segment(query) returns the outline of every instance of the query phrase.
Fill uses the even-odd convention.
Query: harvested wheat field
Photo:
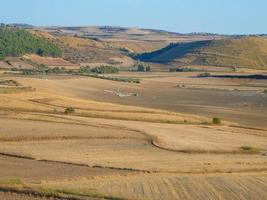
[[[264,97],[260,92],[265,81],[254,81],[243,83],[234,81],[209,79],[207,83],[197,82],[185,74],[178,76],[166,73],[153,73],[149,75],[137,73],[131,75],[141,79],[141,83],[124,83],[88,77],[69,76],[21,77],[2,75],[1,79],[3,84],[17,83],[0,94],[1,107],[0,118],[0,191],[0,197],[6,199],[24,199],[35,192],[29,199],[62,199],[72,197],[78,199],[241,199],[266,199],[267,175],[267,130],[264,120],[258,120],[254,117],[266,116]],[[206,104],[212,105],[214,117],[220,116],[216,109],[220,109],[225,117],[218,124],[214,124],[212,117],[204,112],[179,111],[181,103],[189,105],[194,104],[199,110],[204,109]],[[230,94],[232,88],[240,88],[240,92],[211,103],[208,98],[200,95],[197,103],[194,95],[202,93],[211,95]],[[120,97],[104,90],[115,90],[119,87],[120,92],[137,92],[138,96]],[[255,104],[242,105],[242,94],[251,94],[247,98],[247,102],[261,102],[261,112],[257,112],[259,106]],[[13,90],[17,87],[31,87],[31,90]],[[243,114],[247,113],[246,117],[239,119],[234,116]],[[186,84],[185,88],[179,89],[176,84]],[[66,108],[74,108],[74,112],[66,113]],[[160,89],[153,89],[152,85],[160,85]],[[219,90],[209,89],[210,85]],[[123,72],[120,76],[129,76]],[[227,98],[232,99],[231,104]],[[180,102],[176,102],[179,96]]]

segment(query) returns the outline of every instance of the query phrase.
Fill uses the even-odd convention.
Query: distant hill
[[[140,54],[135,57],[135,59],[148,62],[169,63],[175,63],[183,65],[192,64],[203,65],[224,66],[228,66],[247,67],[259,69],[267,69],[267,37],[242,37],[229,39],[200,41],[184,43],[173,43],[159,50],[152,52]]]
[[[0,58],[3,58],[7,56],[21,56],[27,53],[32,53],[37,54],[41,56],[50,56],[54,57],[61,56],[62,53],[60,48],[58,47],[53,43],[49,41],[39,37],[35,36],[27,31],[20,29],[19,29],[12,27],[7,27],[3,26],[1,27],[0,28]]]
[[[267,69],[267,37],[261,36],[231,36],[203,33],[182,34],[159,30],[108,26],[68,27],[53,26],[49,27],[36,27],[26,24],[10,24],[8,25],[0,24],[0,59],[4,57],[20,57],[26,54],[37,54],[44,57],[61,57],[72,64],[84,66],[88,65],[90,66],[109,65],[121,67],[132,67],[137,60],[164,64],[187,65],[228,66],[247,67],[261,69]]]
[[[60,35],[49,32],[36,30],[29,30],[32,34],[52,42],[62,49],[62,57],[66,60],[72,63],[84,66],[90,65],[88,66],[111,65],[121,67],[129,67],[134,64],[134,60],[130,57],[125,52],[120,49],[125,46],[122,44],[114,45],[113,42],[107,42],[100,40],[81,37],[77,36],[73,36],[68,34],[64,35],[60,34]]]
[[[50,26],[46,27],[32,27],[33,30],[36,30],[49,32],[54,35],[77,36],[87,38],[92,38],[104,40],[117,40],[121,41],[124,40],[130,41],[128,40],[141,41],[165,41],[170,42],[174,41],[178,42],[179,41],[195,41],[226,37],[222,35],[202,33],[196,33],[184,34],[166,31],[162,30],[150,29],[137,28],[133,28],[114,26],[86,26],[72,27]]]
[[[30,29],[35,27],[29,24],[23,23],[13,23],[11,24],[7,24],[8,27],[14,27],[24,29]]]

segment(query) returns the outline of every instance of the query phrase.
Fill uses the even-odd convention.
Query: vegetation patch
[[[212,123],[215,125],[219,125],[223,123],[222,122],[220,118],[215,117],[212,119]]]
[[[241,151],[245,152],[246,153],[256,154],[260,152],[260,149],[256,148],[252,146],[247,146],[245,145],[240,147]]]
[[[7,180],[2,180],[0,183],[0,185],[4,185],[15,186],[20,186],[24,185],[24,183],[21,178],[17,177],[12,178]]]
[[[64,113],[66,114],[70,114],[75,113],[75,109],[73,107],[69,107],[65,109]]]
[[[198,73],[197,77],[202,78],[211,77],[211,74],[207,72],[199,74]]]
[[[196,72],[203,71],[201,70],[190,68],[184,67],[186,68],[173,67],[175,68],[171,68],[170,67],[169,72]]]
[[[151,71],[151,69],[150,65],[143,63],[139,62],[133,67],[139,72],[147,72]]]
[[[3,58],[7,56],[21,56],[28,53],[32,53],[37,54],[41,56],[47,56],[58,57],[62,55],[61,49],[58,47],[53,43],[44,39],[33,35],[27,31],[19,29],[8,27],[3,26],[1,27],[0,28],[0,57]]]
[[[90,73],[88,74],[92,73],[103,74],[118,73],[119,71],[119,69],[115,67],[103,65],[98,67],[92,68],[91,68],[88,66],[82,67],[79,69],[79,73]]]
[[[202,73],[204,74],[199,74],[198,77],[206,77],[221,78],[229,78],[234,79],[232,78],[241,79],[250,79],[265,80],[267,79],[267,76],[265,75],[260,74],[250,75],[212,75],[208,73]]]
[[[117,77],[112,77],[106,76],[95,74],[85,74],[77,73],[76,75],[88,76],[90,77],[102,79],[108,80],[121,82],[132,83],[137,83],[137,84],[141,83],[140,79],[133,78]]]
[[[144,53],[140,54],[134,56],[135,59],[147,62],[166,63],[171,63],[176,62],[180,64],[187,65],[193,65],[191,64],[210,66],[220,66],[233,67],[231,66],[240,67],[246,67],[258,69],[267,69],[267,56],[266,58],[267,41],[265,37],[255,36],[249,37],[240,37],[223,39],[219,40],[214,40],[198,41],[183,43],[172,43],[162,49],[151,52]]]

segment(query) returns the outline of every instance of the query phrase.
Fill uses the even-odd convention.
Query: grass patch
[[[255,153],[255,154],[260,152],[260,149],[256,148],[256,147],[244,145],[245,146],[242,146],[240,147],[241,151],[248,153],[253,153],[251,154]]]
[[[107,80],[122,82],[131,83],[135,83],[139,84],[141,83],[140,79],[131,78],[117,77],[111,77],[102,75],[94,74],[86,74],[76,73],[75,75],[85,76],[89,76],[90,77],[102,79]]]
[[[0,185],[15,186],[23,186],[24,184],[24,183],[21,178],[17,177],[12,178],[7,180],[2,180],[0,181]]]

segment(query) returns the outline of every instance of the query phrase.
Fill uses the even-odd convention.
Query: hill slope
[[[72,36],[76,35],[80,37],[95,38],[107,41],[130,41],[128,40],[135,41],[165,41],[169,42],[174,41],[178,42],[179,41],[191,41],[204,40],[216,38],[221,38],[225,36],[221,35],[209,34],[201,33],[183,34],[161,30],[150,29],[134,28],[127,27],[111,26],[93,26],[71,27],[67,27],[55,26],[51,27],[33,27],[30,29],[35,30],[45,31],[56,35]]]
[[[54,57],[61,56],[62,52],[61,53],[61,49],[51,42],[39,37],[37,37],[28,32],[28,31],[16,29],[17,28],[0,27],[0,57],[13,56],[19,56],[23,55],[27,53],[34,53],[38,54],[42,56],[50,56]]]
[[[267,37],[243,37],[241,38],[228,39],[220,40],[214,40],[200,41],[187,43],[183,43],[171,44],[164,48],[153,52],[136,55],[136,59],[143,61],[165,63],[169,63],[173,62],[184,65],[189,64],[209,65],[222,66],[228,66],[247,67],[259,69],[267,69]]]

